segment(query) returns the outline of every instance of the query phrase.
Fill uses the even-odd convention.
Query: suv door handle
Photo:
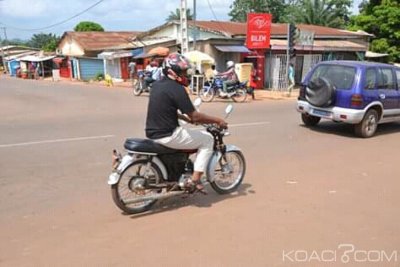
[[[379,94],[380,99],[385,99],[386,95],[385,97],[385,94]]]

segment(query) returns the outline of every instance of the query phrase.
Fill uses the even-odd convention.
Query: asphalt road
[[[316,129],[308,129],[302,125],[293,100],[258,100],[236,105],[229,120],[231,136],[226,141],[242,148],[247,161],[247,173],[243,184],[237,193],[227,196],[219,196],[209,188],[210,194],[186,199],[174,198],[156,206],[153,212],[135,216],[123,215],[113,203],[107,179],[111,169],[111,152],[113,148],[121,149],[126,137],[143,137],[148,96],[134,97],[127,88],[109,88],[97,86],[22,80],[0,77],[0,266],[400,266],[400,209],[400,187],[399,151],[400,124],[381,125],[375,138],[359,139],[353,136],[352,128],[347,125],[323,121]],[[201,105],[201,111],[222,116],[227,101]]]

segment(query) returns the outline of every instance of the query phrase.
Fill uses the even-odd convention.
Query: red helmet
[[[162,68],[164,75],[172,79],[185,86],[187,86],[190,84],[191,78],[193,71],[190,62],[187,58],[182,55],[178,53],[171,53],[164,59],[163,63]]]

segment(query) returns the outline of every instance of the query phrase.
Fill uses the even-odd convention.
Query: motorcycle
[[[197,151],[193,150],[177,150],[166,147],[148,139],[130,138],[125,141],[124,146],[126,153],[123,157],[114,149],[113,170],[108,179],[108,183],[111,187],[112,198],[117,207],[128,214],[136,214],[150,210],[157,201],[175,196],[191,194],[185,186],[192,175],[193,171],[193,162],[190,157]],[[208,163],[206,171],[201,181],[208,182],[215,191],[220,194],[227,194],[236,190],[242,182],[246,171],[246,164],[245,159],[240,149],[233,145],[228,145],[224,144],[224,137],[229,135],[228,131],[212,124],[204,124],[205,129],[214,137],[214,151]],[[233,109],[233,105],[228,105],[225,111],[227,118]]]
[[[150,92],[153,82],[149,83],[146,83],[146,78],[151,77],[151,72],[147,72],[142,70],[139,70],[137,74],[137,75],[136,79],[135,77],[132,83],[133,89],[133,93],[135,96],[139,96],[144,92]]]
[[[247,81],[242,82],[238,82],[235,84],[228,86],[225,93],[223,90],[223,79],[216,77],[209,82],[204,85],[200,90],[199,95],[202,100],[206,102],[211,102],[214,98],[216,96],[223,98],[227,98],[227,97],[231,98],[234,102],[244,102],[247,98],[247,91],[248,93],[247,85]]]

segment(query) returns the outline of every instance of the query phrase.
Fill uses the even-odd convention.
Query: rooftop
[[[131,40],[141,32],[135,31],[118,31],[96,32],[79,32],[69,31],[64,33],[61,40],[62,40],[68,35],[81,45],[84,50],[89,51],[97,51],[107,49],[112,49],[135,48],[131,42]]]
[[[221,33],[227,35],[231,37],[241,35],[245,36],[247,31],[247,25],[248,24],[244,23],[225,21],[187,21],[191,27],[195,25],[201,29]],[[301,30],[305,30],[314,32],[316,36],[320,38],[322,37],[341,36],[341,37],[348,36],[372,36],[365,32],[355,32],[339,29],[315,25],[297,24],[296,26]],[[282,36],[286,36],[288,27],[288,24],[276,23],[271,23],[271,37]]]

